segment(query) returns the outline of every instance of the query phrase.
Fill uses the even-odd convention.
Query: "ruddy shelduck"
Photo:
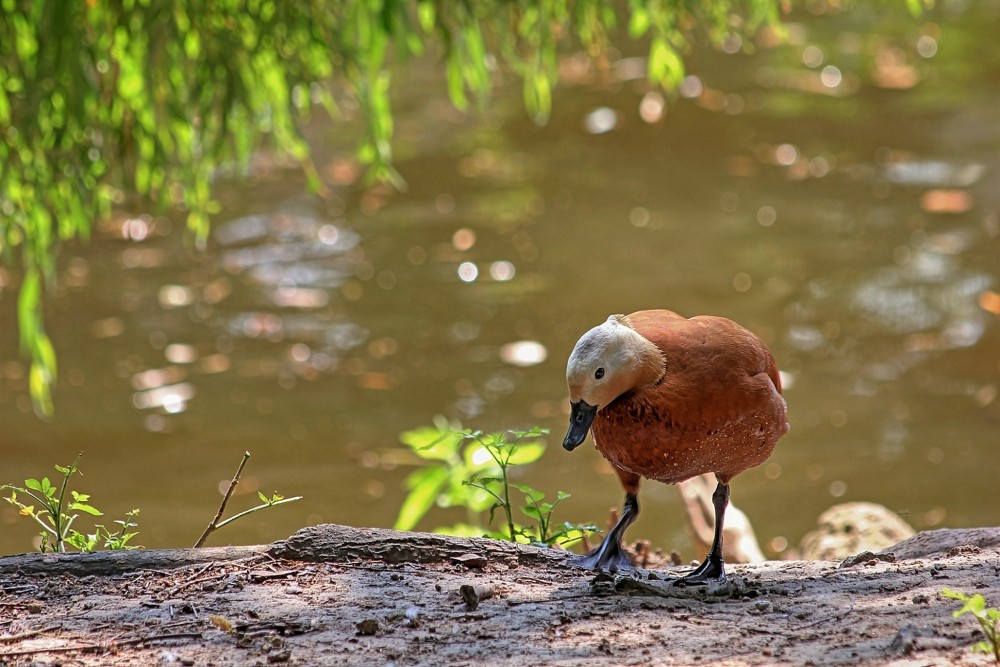
[[[562,446],[570,452],[584,442],[590,429],[597,448],[614,468],[626,493],[621,518],[596,549],[575,560],[580,566],[614,571],[631,564],[620,546],[623,535],[639,514],[637,495],[641,477],[673,484],[701,474],[714,473],[718,483],[712,499],[715,512],[714,542],[702,565],[675,582],[683,586],[725,580],[722,541],[724,517],[729,498],[729,484],[734,476],[767,460],[778,440],[788,431],[787,412],[775,360],[763,341],[730,319],[712,316],[685,318],[669,310],[645,310],[626,315],[614,315],[581,336],[567,362],[567,381],[571,406],[570,425]]]

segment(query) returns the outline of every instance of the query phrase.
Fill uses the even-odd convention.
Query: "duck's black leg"
[[[579,566],[597,570],[605,570],[614,572],[622,568],[632,568],[631,561],[622,549],[621,542],[625,531],[635,520],[639,512],[639,506],[636,493],[626,492],[622,515],[616,524],[608,533],[600,545],[585,555],[574,558],[568,562]]]
[[[712,496],[715,515],[714,537],[712,546],[705,560],[698,568],[673,583],[682,586],[695,585],[703,585],[713,581],[720,582],[725,581],[724,561],[722,555],[724,515],[729,499],[729,485],[719,482],[715,491]]]

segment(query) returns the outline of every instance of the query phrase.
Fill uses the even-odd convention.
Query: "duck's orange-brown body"
[[[714,473],[718,481],[712,500],[715,513],[714,539],[706,559],[698,568],[677,580],[676,585],[698,585],[726,581],[722,551],[724,516],[730,498],[729,482],[735,475],[766,460],[780,437],[788,431],[786,406],[781,394],[780,376],[771,353],[759,338],[735,323],[722,317],[700,316],[687,319],[669,310],[651,310],[613,316],[584,334],[575,345],[567,363],[567,384],[570,396],[570,424],[562,447],[571,452],[592,432],[598,450],[613,464],[626,494],[621,517],[597,548],[572,562],[587,568],[613,570],[631,565],[620,544],[625,531],[639,514],[638,492],[641,477],[674,484],[700,474]]]
[[[623,394],[598,412],[591,427],[598,450],[617,468],[624,484],[633,475],[674,484],[700,474],[714,473],[723,484],[742,471],[760,464],[768,458],[778,439],[788,431],[786,404],[780,393],[781,383],[773,356],[756,336],[728,319],[702,315],[688,319],[666,309],[634,312],[626,317],[636,332],[659,347],[666,361],[666,371],[659,382]]]

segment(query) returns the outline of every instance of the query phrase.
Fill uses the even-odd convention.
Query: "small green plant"
[[[93,533],[82,533],[73,526],[80,513],[103,517],[102,512],[90,503],[90,495],[68,489],[70,478],[76,474],[82,475],[78,465],[81,458],[81,452],[70,466],[54,466],[63,478],[54,482],[47,477],[25,480],[23,486],[8,484],[0,485],[0,492],[11,494],[3,499],[18,508],[20,514],[34,520],[42,527],[40,551],[65,553],[69,548],[88,553],[100,548],[112,550],[128,550],[140,548],[129,543],[136,537],[138,509],[129,510],[123,519],[115,520],[119,528],[113,531],[102,524],[95,524]],[[195,545],[200,547],[212,532],[245,516],[264,509],[300,500],[301,496],[287,498],[275,492],[269,497],[258,491],[259,504],[224,520],[222,516],[238,482],[243,469],[250,457],[250,452],[245,452],[236,474],[230,484],[217,513]]]
[[[136,518],[139,514],[140,510],[136,508],[127,512],[124,519],[113,521],[121,527],[118,531],[111,532],[102,525],[97,525],[99,532],[103,532],[103,545],[105,549],[114,550],[131,550],[139,547],[127,544],[139,533],[136,531],[129,532],[129,529],[136,528],[138,525]]]
[[[439,528],[437,532],[466,535],[486,535],[512,541],[565,544],[582,538],[596,527],[566,523],[556,528],[552,521],[553,510],[570,495],[559,491],[554,502],[544,502],[545,495],[529,486],[511,481],[511,469],[537,461],[544,452],[546,430],[535,427],[526,431],[510,431],[487,434],[480,431],[462,430],[460,425],[438,418],[433,425],[405,432],[399,437],[418,457],[429,462],[408,476],[406,482],[409,492],[402,505],[395,524],[397,530],[410,530],[435,506],[465,508],[467,521],[448,528]],[[519,508],[522,514],[535,522],[533,526],[522,526],[515,521],[515,506],[511,498],[512,491],[523,493],[525,505]],[[490,528],[499,509],[506,525],[499,531]]]
[[[563,522],[559,527],[553,527],[552,516],[555,507],[571,495],[558,490],[554,502],[543,502],[546,496],[541,492],[523,484],[512,484],[525,495],[526,505],[520,509],[523,514],[537,521],[537,541],[547,544],[557,543],[562,544],[570,543],[582,539],[585,534],[597,531],[597,527],[593,524],[573,524],[569,522]]]
[[[70,547],[82,552],[91,552],[100,544],[109,549],[132,549],[128,543],[138,532],[129,530],[138,526],[135,519],[139,511],[133,510],[127,513],[125,519],[114,521],[122,527],[113,533],[102,524],[95,525],[95,532],[86,534],[72,527],[80,513],[99,516],[104,514],[91,504],[89,495],[68,488],[70,479],[74,474],[81,474],[78,465],[83,454],[79,454],[69,467],[56,465],[55,469],[62,477],[61,481],[57,479],[55,485],[47,476],[40,479],[27,478],[22,486],[7,484],[0,486],[0,490],[11,494],[3,499],[18,508],[20,515],[32,518],[42,527],[40,552],[64,552]]]
[[[66,539],[68,544],[82,552],[89,553],[100,547],[110,550],[132,550],[140,547],[127,544],[139,533],[135,531],[129,532],[129,529],[139,526],[135,519],[139,513],[139,509],[134,509],[126,513],[125,519],[116,520],[113,522],[119,525],[120,529],[113,532],[102,524],[95,524],[95,533],[82,534],[72,529]]]
[[[971,613],[977,620],[986,639],[973,645],[972,650],[985,653],[992,653],[996,662],[1000,663],[1000,609],[987,607],[987,602],[983,596],[979,594],[969,596],[963,593],[945,588],[940,592],[943,596],[962,602],[963,606],[952,614],[956,618],[960,617],[967,613]]]

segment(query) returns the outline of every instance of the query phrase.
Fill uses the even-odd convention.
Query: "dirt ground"
[[[668,566],[615,577],[566,565],[564,553],[491,541],[318,525],[271,546],[54,556],[35,554],[0,558],[0,665],[484,665],[963,665],[996,665],[991,656],[971,653],[969,647],[982,638],[972,617],[952,618],[958,603],[940,596],[943,587],[985,595],[994,606],[1000,603],[1000,529],[925,532],[887,551],[844,561],[786,561],[729,567],[731,586],[715,591],[674,588],[668,580],[686,569]]]

